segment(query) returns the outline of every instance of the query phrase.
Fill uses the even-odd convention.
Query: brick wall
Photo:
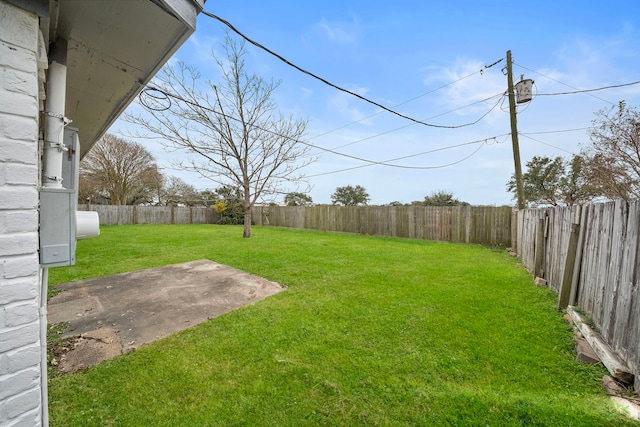
[[[0,0],[0,426],[37,426],[42,424],[43,408],[41,385],[42,380],[39,302],[41,273],[38,260],[38,190],[39,186],[38,135],[38,71],[37,67],[38,27],[37,16]]]

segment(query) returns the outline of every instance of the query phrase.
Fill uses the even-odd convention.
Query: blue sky
[[[515,204],[505,186],[514,169],[506,91],[505,61],[479,72],[512,50],[515,80],[522,75],[535,81],[533,101],[518,107],[518,126],[522,166],[534,155],[569,157],[589,141],[587,132],[596,111],[617,105],[623,99],[629,106],[640,107],[640,84],[584,94],[545,96],[540,95],[623,84],[640,80],[640,4],[635,1],[580,2],[576,1],[502,2],[448,2],[327,0],[318,2],[269,1],[221,2],[209,0],[204,9],[230,22],[241,32],[300,66],[336,84],[411,117],[437,125],[454,126],[476,121],[484,116],[477,124],[456,129],[433,128],[413,123],[332,88],[292,68],[262,50],[249,45],[248,68],[265,78],[283,80],[274,97],[282,112],[309,119],[305,140],[317,146],[373,161],[384,161],[406,156],[414,157],[389,162],[399,167],[376,165],[338,172],[367,164],[344,156],[315,150],[319,159],[304,170],[312,187],[309,193],[315,203],[328,203],[337,186],[360,185],[366,188],[373,204],[419,201],[439,189],[453,193],[456,198],[478,205]],[[216,75],[209,52],[219,50],[226,26],[201,14],[195,34],[177,52],[175,57],[195,66],[205,75]],[[170,161],[185,154],[165,152],[159,144],[144,143],[168,174],[176,175],[200,189],[214,188],[218,185],[170,168]],[[116,132],[126,126],[118,121],[110,131]]]

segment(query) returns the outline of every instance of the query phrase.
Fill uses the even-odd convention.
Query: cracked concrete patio
[[[62,338],[75,337],[73,347],[63,354],[59,362],[59,369],[63,372],[73,372],[90,366],[225,313],[284,290],[282,285],[230,267],[207,260],[201,260],[179,264],[56,285],[62,292],[48,301],[48,324],[68,323]]]

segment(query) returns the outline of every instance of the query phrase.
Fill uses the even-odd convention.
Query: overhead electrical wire
[[[248,37],[237,29],[230,23],[214,14],[202,10],[202,14],[218,21],[225,25],[235,33],[251,44],[261,49],[282,61],[286,64],[305,74],[310,76],[335,89],[351,95],[395,115],[405,119],[428,127],[452,129],[460,128],[472,125],[476,123],[467,123],[459,125],[437,125],[419,120],[398,112],[379,103],[356,93],[341,87],[311,72],[296,65],[280,55]],[[502,58],[485,67],[481,71],[489,68],[501,62],[504,59]]]
[[[443,147],[436,149],[414,154],[373,163],[346,168],[307,176],[309,178],[332,174],[378,165],[386,166],[388,162],[406,159],[436,152],[473,144],[481,143],[481,145],[471,153],[463,158],[451,163],[434,166],[425,166],[417,167],[405,166],[402,168],[411,169],[416,169],[423,170],[436,169],[448,167],[458,164],[468,159],[477,153],[480,149],[486,145],[491,145],[487,142],[492,139],[496,141],[498,137],[511,135],[509,134],[505,134],[479,140]]]
[[[451,113],[468,107],[476,104],[485,102],[493,98],[497,97],[501,97],[490,109],[477,119],[474,123],[477,123],[483,119],[494,110],[504,97],[504,94],[498,94],[491,97],[486,98],[482,100],[469,104],[465,106],[454,109],[429,118],[427,120]],[[415,125],[414,122],[406,125],[379,133],[362,139],[338,146],[332,149],[337,149],[363,142],[384,135],[398,131]]]
[[[615,105],[615,104],[605,99],[592,94],[588,91],[584,92],[580,89],[558,80],[554,78],[534,70],[521,65],[514,62],[514,64],[524,69],[537,74],[548,79],[568,87],[572,89],[578,93],[583,93],[611,105]],[[540,94],[537,95],[540,96]]]
[[[545,93],[541,94],[537,94],[537,96],[547,96],[566,95],[575,94],[586,93],[604,90],[616,88],[625,87],[640,84],[640,80],[628,83],[615,85],[611,85],[597,88],[573,91],[569,92]]]
[[[421,170],[441,168],[457,164],[467,159],[473,155],[491,139],[496,140],[498,136],[456,145],[440,148],[397,158],[386,161],[377,161],[343,153],[330,149],[325,148],[297,139],[281,135],[273,131],[253,125],[254,128],[282,137],[287,138],[295,142],[326,152],[339,156],[367,163],[370,165],[377,165],[396,168]],[[484,142],[481,146],[468,156],[460,160],[446,165],[432,166],[412,166],[393,164],[388,162],[405,159],[443,150],[471,144],[480,142]],[[240,119],[233,117],[209,107],[201,105],[193,101],[188,100],[178,95],[156,87],[149,86],[142,90],[139,96],[140,102],[147,108],[157,111],[165,111],[171,108],[171,98],[181,101],[189,105],[209,111],[235,121],[240,121]],[[152,108],[148,102],[144,100],[143,96],[148,96],[157,101],[164,100],[169,103],[164,105],[161,108]],[[153,92],[161,93],[163,97],[153,94]]]
[[[399,103],[394,105],[389,108],[396,108],[416,100],[420,98],[443,89],[454,84],[473,76],[477,74],[482,74],[483,70],[480,70],[473,73],[464,76],[456,80],[424,93]],[[363,118],[340,126],[309,138],[311,140],[334,132],[369,119],[384,112],[384,110],[380,110]],[[441,116],[437,115],[423,120],[429,120]],[[440,114],[443,115],[457,110],[453,110],[446,113]],[[474,105],[476,103],[473,103],[466,106]],[[484,102],[482,101],[476,101],[479,102]],[[493,66],[494,64],[490,65]]]
[[[544,131],[532,132],[519,132],[520,134],[525,135],[547,134],[560,133],[580,131],[581,131],[589,129],[588,127],[584,127],[582,128],[567,129],[561,130]]]
[[[519,135],[542,144],[565,152],[574,155],[576,154],[573,152],[557,146],[553,145],[532,137],[527,134],[518,132]]]
[[[171,93],[165,90],[152,86],[148,86],[142,90],[139,96],[140,101],[145,107],[155,111],[165,111],[171,108],[171,98],[181,101],[189,105],[209,111],[222,116],[228,119],[240,122],[241,120],[209,107],[201,105],[193,101],[188,100],[176,94]],[[282,137],[287,138],[295,142],[326,152],[336,155],[368,163],[391,167],[413,169],[424,169],[420,167],[413,167],[402,165],[391,164],[387,162],[376,161],[352,155],[321,147],[298,139],[292,138],[276,133],[276,132],[253,125],[254,128]],[[163,104],[161,108],[152,107],[150,103],[144,100],[143,96],[150,96],[155,102],[166,101],[168,104]],[[161,93],[163,97],[153,94],[153,92]]]

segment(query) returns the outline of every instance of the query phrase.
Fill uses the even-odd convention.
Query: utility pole
[[[518,138],[516,112],[516,106],[513,80],[511,51],[509,49],[506,54],[506,64],[508,84],[508,95],[510,111],[510,118],[512,142],[513,153],[515,169],[515,174],[517,191],[518,209],[523,210],[525,206],[523,182],[519,146]]]

